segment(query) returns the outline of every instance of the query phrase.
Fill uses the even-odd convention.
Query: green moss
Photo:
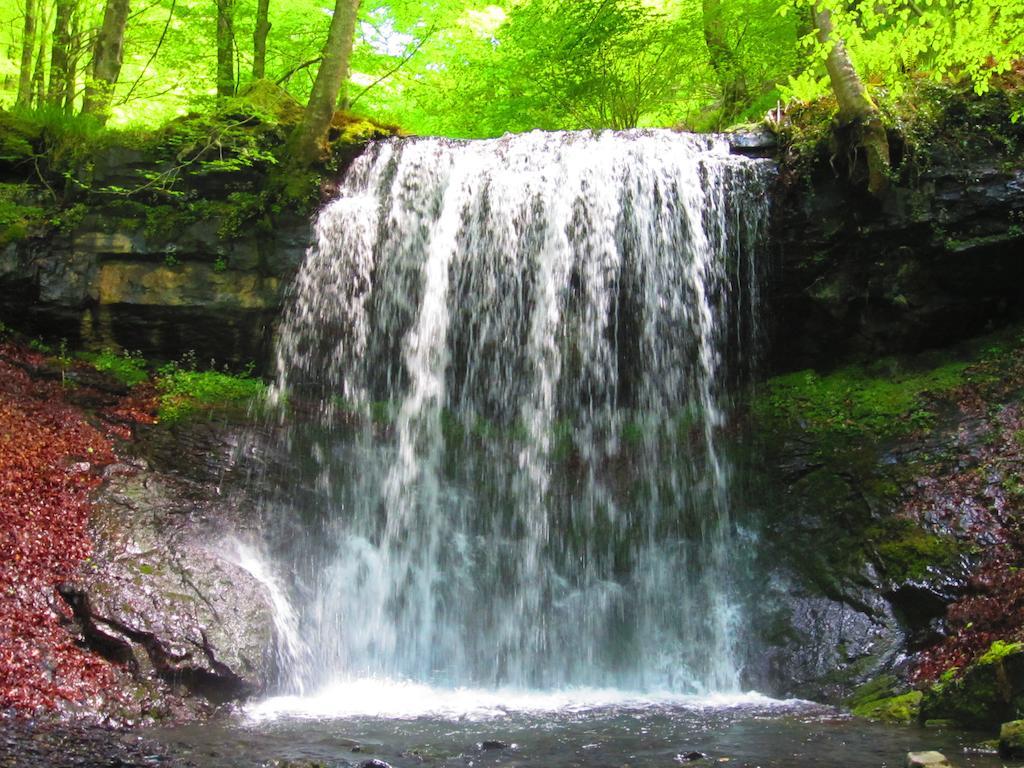
[[[393,423],[397,414],[397,408],[389,401],[374,401],[370,406],[370,414],[371,420],[374,424],[387,426]]]
[[[927,719],[948,719],[963,727],[988,728],[1019,717],[1022,713],[1021,701],[1024,688],[1024,643],[997,641],[977,661],[961,671],[955,668],[949,670],[926,692],[922,704],[922,718]]]
[[[268,80],[258,80],[247,85],[240,91],[238,96],[227,101],[222,111],[229,113],[246,114],[257,113],[266,120],[293,126],[301,120],[304,110],[303,106],[283,88]]]
[[[402,135],[403,133],[400,127],[396,125],[380,122],[370,117],[340,111],[334,113],[328,132],[327,141],[335,148],[363,144],[371,140]]]
[[[1009,642],[997,640],[990,646],[989,650],[978,659],[976,663],[981,664],[992,664],[998,662],[1011,655],[1016,654],[1024,650],[1024,643],[1016,642]]]
[[[920,705],[923,695],[921,691],[912,691],[900,695],[873,700],[859,704],[852,709],[852,713],[856,716],[893,723],[910,724],[916,720],[919,712]]]
[[[923,399],[925,395],[950,391],[963,384],[967,363],[954,362],[928,371],[890,375],[873,375],[860,367],[848,367],[824,376],[808,369],[770,379],[765,390],[753,401],[753,412],[757,418],[786,426],[794,426],[820,435],[826,433],[881,437],[899,434],[930,426],[935,418]]]
[[[931,569],[947,569],[955,564],[960,555],[960,549],[955,539],[927,532],[911,521],[893,520],[867,530],[867,536],[874,544],[880,564],[890,578],[896,581],[916,580],[926,577]]]
[[[902,684],[898,678],[890,674],[885,674],[877,677],[857,687],[845,702],[851,709],[873,701],[898,695]]]
[[[155,383],[160,394],[158,416],[161,421],[172,422],[197,413],[230,408],[245,407],[253,403],[263,403],[267,389],[264,382],[248,374],[233,375],[226,372],[183,370],[175,365],[162,367]]]
[[[955,666],[948,669],[940,675],[937,681],[933,684],[932,691],[941,692],[945,686],[953,682],[957,677],[960,671],[959,667]]]

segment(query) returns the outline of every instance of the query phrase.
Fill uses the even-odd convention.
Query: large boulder
[[[222,515],[183,481],[144,469],[115,465],[111,479],[94,506],[93,526],[94,554],[78,578],[61,586],[60,592],[71,608],[81,641],[107,658],[124,666],[139,682],[153,684],[180,696],[199,696],[215,704],[249,696],[264,689],[270,677],[273,658],[274,628],[272,607],[266,587],[236,563]]]

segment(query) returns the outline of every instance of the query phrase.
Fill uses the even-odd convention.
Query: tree
[[[839,106],[838,118],[841,125],[854,131],[857,137],[856,141],[865,151],[868,168],[868,190],[876,196],[884,192],[888,185],[888,176],[890,168],[890,155],[887,134],[880,112],[870,97],[850,58],[843,40],[834,29],[831,13],[827,6],[819,5],[814,10],[814,21],[818,39],[826,51],[825,67]]]
[[[19,71],[18,91],[16,103],[20,106],[27,107],[31,105],[32,93],[33,58],[35,49],[37,3],[33,0],[25,0],[25,5],[21,57],[21,63]]]
[[[335,105],[342,94],[348,74],[355,34],[355,29],[360,0],[336,0],[328,36],[323,49],[321,61],[309,100],[302,119],[292,139],[295,161],[300,164],[310,164],[322,155],[322,145],[335,110]]]
[[[722,0],[702,0],[703,33],[710,57],[710,62],[717,75],[722,95],[721,122],[728,123],[748,105],[750,98],[746,75],[735,50],[728,39],[722,9]]]
[[[51,7],[43,0],[39,4],[40,22],[37,35],[38,43],[38,51],[35,62],[35,66],[32,77],[32,90],[36,105],[42,106],[46,100],[46,89],[45,70],[48,51],[46,33],[49,26],[49,12]]]
[[[476,39],[460,40],[459,50],[444,67],[430,64],[436,71],[421,74],[422,82],[433,81],[434,91],[444,91],[430,111],[446,116],[434,129],[457,135],[483,136],[528,129],[630,128],[645,124],[672,123],[692,93],[687,84],[710,76],[706,53],[699,35],[699,20],[694,15],[657,10],[644,0],[531,0],[513,5],[496,30],[483,29]]]
[[[56,0],[54,28],[52,37],[49,82],[47,92],[47,102],[52,105],[63,106],[68,88],[68,81],[71,76],[71,53],[72,36],[71,23],[76,4],[75,0]]]
[[[106,0],[102,24],[97,33],[94,48],[91,74],[86,80],[85,92],[83,100],[82,113],[94,115],[102,124],[108,119],[114,88],[118,80],[122,66],[125,28],[129,12],[129,0]]]
[[[267,40],[271,27],[269,20],[269,0],[258,0],[256,20],[253,36],[253,62],[252,75],[254,79],[263,79],[266,75]]]
[[[221,97],[229,97],[235,94],[234,57],[235,46],[234,33],[234,0],[216,0],[217,15],[216,34],[217,56],[217,73],[216,77],[217,95]]]

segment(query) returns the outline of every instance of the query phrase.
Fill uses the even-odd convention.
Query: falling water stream
[[[407,140],[378,143],[348,172],[337,199],[322,211],[279,336],[276,394],[316,408],[315,428],[294,427],[291,450],[314,457],[307,476],[314,498],[270,497],[265,508],[279,546],[276,559],[296,575],[299,632],[309,646],[306,659],[286,664],[287,688],[301,694],[327,682],[372,676],[442,685],[547,689],[580,686],[675,692],[735,692],[739,683],[735,651],[741,630],[731,589],[730,466],[718,445],[728,400],[730,342],[750,347],[759,280],[755,247],[766,215],[765,186],[771,164],[729,155],[725,141],[666,132],[552,134],[536,133],[490,141]]]
[[[725,140],[662,131],[535,133],[485,141],[406,139],[375,143],[355,162],[316,222],[316,237],[295,282],[279,336],[273,397],[288,417],[278,451],[289,458],[284,482],[261,481],[264,541],[243,547],[240,561],[270,588],[277,611],[280,679],[276,696],[248,708],[252,736],[232,741],[236,758],[261,739],[292,756],[358,764],[350,739],[393,764],[672,765],[693,750],[717,752],[741,765],[878,765],[877,759],[830,762],[803,742],[861,740],[868,754],[897,737],[829,730],[831,711],[742,693],[744,625],[738,582],[749,540],[734,517],[734,465],[725,446],[732,397],[756,363],[771,163],[732,155]]]

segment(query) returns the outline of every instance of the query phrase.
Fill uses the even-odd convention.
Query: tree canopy
[[[968,82],[981,93],[1024,59],[1024,0],[711,0],[364,0],[358,10],[350,59],[345,61],[338,106],[401,125],[408,131],[466,137],[495,136],[508,131],[674,125],[706,130],[760,117],[781,102],[813,99],[831,91],[825,63],[839,41],[858,76],[871,88],[897,94],[913,79],[930,78]],[[0,0],[0,107],[96,114],[113,126],[152,125],[214,105],[262,75],[306,103],[323,63],[333,58],[326,43],[336,5],[317,0]],[[833,32],[828,40],[815,32],[816,11],[827,11]]]

